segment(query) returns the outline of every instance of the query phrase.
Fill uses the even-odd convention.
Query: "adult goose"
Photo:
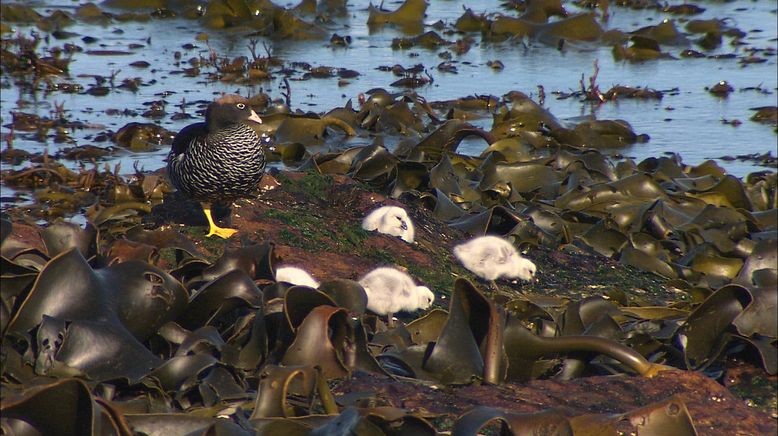
[[[246,122],[262,123],[261,119],[251,108],[247,99],[238,95],[226,95],[211,103],[206,110],[204,122],[192,124],[182,129],[175,137],[167,161],[167,171],[173,185],[187,197],[200,202],[209,224],[208,237],[215,235],[227,239],[235,233],[236,229],[218,227],[212,217],[211,210],[213,203],[227,203],[242,197],[249,197],[256,188],[265,170],[266,162],[263,140]]]

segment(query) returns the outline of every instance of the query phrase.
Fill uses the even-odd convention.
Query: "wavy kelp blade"
[[[549,111],[525,95],[521,95],[511,101],[512,105],[509,111],[503,113],[502,116],[495,117],[491,133],[500,138],[515,136],[524,131],[541,131],[550,129],[553,133],[563,130],[562,123]]]
[[[611,258],[620,253],[625,246],[629,243],[627,236],[619,230],[617,226],[609,220],[604,219],[592,226],[584,233],[576,238],[581,242],[603,256]]]
[[[204,282],[202,279],[202,274],[204,270],[210,266],[209,262],[203,259],[194,257],[184,259],[179,263],[178,267],[174,268],[169,271],[171,275],[180,281],[189,289],[196,287]]]
[[[188,257],[202,257],[200,251],[192,241],[181,233],[172,229],[164,230],[146,230],[139,226],[131,229],[127,231],[126,237],[130,240],[150,245],[156,247],[157,249],[170,248],[183,251]],[[180,263],[180,256],[177,251],[177,259]]]
[[[196,380],[200,373],[218,364],[218,359],[211,355],[201,353],[174,357],[167,360],[149,374],[149,377],[158,381],[160,386],[167,392],[173,392],[178,391],[187,380]]]
[[[441,309],[433,309],[425,315],[412,321],[405,327],[410,334],[411,343],[423,345],[431,342],[435,342],[440,335],[448,318],[448,313]]]
[[[429,186],[447,195],[462,196],[462,192],[463,180],[453,166],[448,154],[443,154],[439,161],[429,172]]]
[[[397,172],[391,186],[391,192],[390,197],[395,198],[399,198],[403,193],[420,190],[426,184],[429,177],[427,173],[427,169],[424,164],[417,162],[402,161],[397,164],[396,168]]]
[[[752,300],[750,293],[743,287],[734,285],[722,287],[711,295],[689,315],[677,332],[678,339],[684,347],[684,354],[687,366],[692,369],[699,370],[709,366],[720,354],[731,336],[726,333],[732,323]]]
[[[299,419],[271,418],[256,418],[251,420],[253,430],[256,431],[256,436],[273,436],[277,435],[300,436],[309,436],[312,426],[306,421]]]
[[[534,331],[543,336],[552,336],[556,334],[558,327],[555,319],[555,315],[551,313],[552,308],[539,301],[532,301],[525,297],[511,300],[504,304],[506,311],[510,316],[518,319]]]
[[[696,193],[690,193],[690,195],[701,199],[708,203],[715,205],[743,209],[750,211],[754,209],[749,198],[744,189],[742,181],[731,175],[727,175],[722,178],[720,182],[708,190]]]
[[[222,408],[225,403],[230,404],[241,402],[248,402],[254,399],[252,394],[247,391],[247,385],[238,376],[238,374],[223,366],[215,366],[206,372],[197,382],[197,390],[203,406],[212,410],[218,410]],[[200,405],[191,400],[197,400],[193,388],[190,392],[177,392],[176,399],[182,397],[186,398],[186,402],[180,401],[185,408],[188,401],[195,405]]]
[[[385,434],[379,427],[361,415],[360,411],[352,407],[348,407],[339,415],[330,420],[329,422],[312,430],[308,436],[345,436],[354,435],[377,436],[384,436]]]
[[[247,436],[252,434],[229,419],[197,416],[179,413],[172,414],[164,413],[156,414],[126,414],[125,416],[130,427],[135,434],[142,434],[150,436],[168,436],[172,434],[236,436]]]
[[[5,398],[0,411],[4,419],[16,419],[26,421],[37,434],[79,435],[92,434],[102,434],[107,431],[118,435],[120,431],[109,416],[103,416],[104,412],[96,403],[87,385],[82,381],[75,379],[65,379],[46,385],[33,387],[21,393],[19,397]]]
[[[753,249],[748,257],[734,282],[739,283],[747,287],[755,284],[755,275],[757,271],[764,270],[771,270],[775,271],[778,264],[778,240],[774,239],[760,240]]]
[[[385,107],[380,109],[374,128],[379,132],[395,132],[406,135],[412,135],[416,132],[421,131],[423,124],[419,115],[411,108],[406,100],[398,100],[393,103]],[[377,142],[371,146],[379,145]]]
[[[348,364],[359,370],[370,372],[388,374],[380,364],[374,354],[370,352],[367,332],[361,319],[353,323],[354,327],[355,343],[353,349],[347,349],[345,359]]]
[[[341,152],[315,155],[305,163],[300,166],[300,170],[309,170],[315,168],[322,174],[346,174],[352,166],[355,157],[361,152],[364,147],[353,147]]]
[[[50,259],[44,252],[40,250],[14,238],[8,238],[2,245],[2,257],[4,264],[3,273],[9,273],[18,272],[21,270],[40,272]]]
[[[543,356],[555,353],[568,353],[581,351],[602,354],[612,358],[640,374],[646,376],[654,376],[657,372],[668,368],[661,365],[652,364],[636,351],[618,342],[601,337],[591,336],[540,337],[533,334],[517,319],[508,317],[504,334],[505,348],[508,358],[508,380],[530,380],[534,374],[533,367],[538,359]]]
[[[662,435],[697,436],[697,431],[684,401],[678,395],[673,397],[618,415],[581,415],[570,418],[569,422],[575,435],[630,434],[653,435],[658,436]]]
[[[353,328],[348,320],[348,314],[344,309],[328,306],[317,306],[305,318],[298,328],[297,333],[293,342],[286,351],[281,362],[284,366],[301,365],[319,365],[322,369],[323,375],[328,378],[348,376],[349,370],[344,359],[347,353],[345,348],[354,343],[354,335]]]
[[[237,368],[248,370],[256,368],[268,357],[268,330],[262,310],[258,310],[254,312],[243,316],[235,322],[235,325],[231,331],[231,336],[227,339],[229,344],[237,349],[237,356],[234,363],[230,363]]]
[[[573,162],[578,162],[582,163],[585,169],[589,171],[596,180],[601,180],[605,182],[610,181],[614,181],[622,177],[616,177],[614,165],[610,159],[605,155],[596,150],[585,150],[580,153],[572,150],[568,151],[564,149],[560,149],[557,159],[559,163],[559,156],[566,156],[568,162],[565,166],[569,165]]]
[[[416,435],[420,436],[427,435],[432,436],[437,434],[435,430],[428,421],[422,418],[408,413],[404,410],[399,408],[386,406],[387,407],[374,407],[362,410],[366,419],[381,429],[385,434],[390,435],[394,434],[401,435]]]
[[[303,286],[292,286],[285,291],[284,298],[284,312],[290,328],[293,332],[300,326],[313,309],[320,306],[325,306],[338,307],[338,305],[327,293],[311,288]]]
[[[375,181],[380,178],[387,179],[398,163],[398,159],[388,151],[385,147],[373,144],[364,148],[354,157],[351,167],[348,172],[354,179],[369,181]]]
[[[8,326],[9,331],[25,332],[29,330],[39,323],[44,315],[65,319],[110,319],[114,317],[112,297],[98,276],[87,263],[78,249],[72,248],[50,260],[38,276],[33,287],[11,319]]]
[[[486,335],[489,328],[489,307],[484,298],[470,283],[462,279],[458,279],[455,283],[455,288],[452,293],[448,318],[431,352],[424,362],[423,369],[433,374],[443,383],[463,383],[470,382],[473,377],[482,377],[484,370],[484,360],[479,349],[479,343]],[[470,294],[480,294],[475,296]]]
[[[262,307],[262,293],[251,278],[243,269],[233,269],[205,285],[193,294],[185,311],[176,321],[184,327],[191,329],[210,323],[222,316],[238,308],[244,308],[255,310]]]
[[[484,175],[478,187],[482,191],[499,189],[500,184],[510,183],[510,188],[514,191],[521,194],[528,194],[538,190],[550,190],[550,192],[556,192],[556,185],[560,180],[556,171],[550,167],[541,163],[529,162],[519,162],[510,164],[498,163],[491,165],[483,165],[482,170]],[[547,195],[541,194],[545,198]]]
[[[444,152],[455,152],[460,142],[465,138],[471,136],[476,136],[484,139],[489,144],[495,142],[496,138],[491,134],[465,121],[459,120],[447,120],[416,145],[415,149],[420,152],[425,160],[436,162],[442,158]]]
[[[568,419],[560,413],[551,411],[532,414],[525,414],[513,413],[490,407],[482,406],[477,406],[457,419],[451,432],[452,436],[467,436],[478,435],[483,428],[491,423],[500,422],[500,435],[519,435],[542,434],[563,436],[567,435],[572,436],[573,432]]]
[[[317,373],[313,366],[282,366],[268,365],[262,370],[257,398],[253,413],[250,418],[287,417],[297,416],[309,413],[312,405],[316,386]],[[289,400],[292,395],[297,399],[296,403],[303,402],[305,410],[298,410],[290,404]]]
[[[537,28],[537,24],[520,18],[500,14],[492,21],[487,34],[494,38],[494,35],[501,35],[503,38],[509,35],[515,37],[525,37],[530,35]]]
[[[412,344],[411,335],[404,324],[397,323],[394,328],[389,329],[385,328],[385,324],[379,322],[379,316],[367,316],[362,319],[364,323],[371,333],[370,344],[380,350],[388,346],[395,347],[399,349],[404,349]]]
[[[398,376],[423,380],[435,380],[435,377],[422,369],[423,359],[426,351],[426,347],[422,348],[413,346],[404,349],[400,351],[391,349],[387,349],[376,357],[376,359],[380,366],[383,372],[392,377]]]
[[[5,302],[9,304],[18,296],[29,289],[39,274],[36,270],[24,267],[13,263],[5,258],[0,258],[0,267],[2,271],[0,275],[3,284],[0,290],[0,295]],[[6,318],[5,322],[9,321]]]
[[[448,195],[439,189],[435,189],[435,199],[433,213],[438,220],[445,221],[453,220],[464,216],[467,212],[458,205],[454,203]]]
[[[364,314],[366,310],[367,300],[367,296],[362,286],[356,281],[345,279],[336,279],[322,283],[318,289],[329,297],[340,307],[348,309],[352,313],[359,315]]]
[[[618,323],[609,315],[605,314],[587,325],[585,330],[579,333],[582,335],[599,337],[618,341],[623,339],[623,333]],[[580,352],[571,352],[564,360],[563,367],[555,377],[557,380],[569,380],[580,376],[585,371],[586,367],[596,354],[589,352],[584,351]]]
[[[778,308],[778,288],[774,285],[766,287],[756,287],[744,288],[751,295],[751,300],[743,311],[737,317],[733,322],[739,333],[744,336],[751,337],[756,334],[775,339],[778,335],[778,326],[776,326],[776,308]],[[739,287],[741,285],[731,284],[726,287]]]
[[[104,255],[104,262],[110,265],[121,263],[132,260],[135,260],[151,264],[158,264],[160,259],[159,250],[155,247],[147,244],[131,241],[127,239],[122,239],[113,242]]]
[[[96,271],[104,286],[113,290],[113,300],[119,320],[135,337],[142,341],[154,334],[162,325],[177,318],[187,308],[188,294],[181,283],[163,270],[144,262],[138,261],[127,261]]]
[[[453,41],[447,41],[435,31],[428,31],[413,37],[405,38],[394,38],[391,45],[393,49],[407,49],[413,47],[420,47],[432,50],[445,46],[451,45]],[[426,85],[426,84],[431,83],[424,78],[413,76],[408,76],[399,79],[391,83],[390,86],[397,87],[414,88]]]
[[[107,380],[119,378],[126,378],[132,383],[137,382],[162,362],[129,333],[121,324],[83,320],[73,321],[65,328],[61,345],[54,357],[57,362],[61,362],[70,367],[78,369],[94,380]]]
[[[778,372],[778,349],[775,338],[762,337],[760,336],[750,338],[748,337],[738,337],[740,336],[734,338],[744,341],[756,351],[763,367],[767,374],[772,375],[776,375]]]
[[[356,134],[353,128],[343,121],[337,118],[331,117],[316,118],[298,117],[286,117],[279,125],[275,133],[276,141],[284,143],[290,143],[311,144],[321,140],[325,135],[326,127],[334,127],[342,131],[348,136],[352,136]]]
[[[371,5],[368,7],[369,14],[367,23],[379,25],[384,24],[395,24],[422,23],[428,3],[424,0],[407,0],[399,7],[393,11],[385,11],[378,9]]]
[[[579,14],[543,25],[537,30],[539,40],[544,42],[553,44],[558,40],[589,41],[596,41],[603,35],[604,31],[595,18],[594,14],[588,13]]]
[[[276,151],[280,157],[280,161],[287,163],[300,163],[306,154],[306,148],[303,144],[295,142],[293,143],[276,143],[275,146]]]
[[[582,334],[593,325],[604,318],[616,316],[620,314],[619,308],[615,304],[598,296],[596,297],[589,297],[570,304],[565,309],[560,324],[562,329],[561,333],[566,336],[573,335]]]
[[[669,279],[679,278],[674,269],[667,263],[657,258],[651,256],[642,251],[636,249],[626,245],[621,252],[619,262],[625,265],[633,266],[642,270],[651,272]]]
[[[2,244],[6,239],[13,231],[13,225],[11,221],[7,219],[3,218],[0,221],[0,244]]]
[[[496,206],[476,214],[469,214],[448,223],[452,227],[477,236],[488,234],[504,235],[509,233],[518,224],[523,221],[517,214],[502,206]]]
[[[532,160],[536,157],[534,152],[535,148],[527,141],[520,136],[514,136],[500,139],[490,145],[481,153],[480,157],[485,158],[491,153],[499,153],[506,163],[510,164],[518,162],[524,162]]]
[[[675,396],[666,400],[646,406],[636,410],[631,411],[621,415],[621,421],[629,420],[633,428],[630,430],[637,432],[637,434],[653,436],[667,435],[671,434],[681,436],[696,436],[697,432],[692,419],[684,402],[679,396]]]
[[[761,232],[774,231],[778,228],[778,208],[770,208],[770,206],[766,204],[769,201],[763,193],[759,192],[760,201],[759,207],[755,206],[756,210],[747,215],[752,222],[757,226]],[[748,186],[751,188],[758,188],[758,184],[757,186]]]
[[[87,259],[93,256],[96,251],[96,240],[97,232],[95,228],[90,225],[85,229],[73,223],[61,222],[50,226],[40,232],[49,256],[53,257],[71,248],[76,247],[82,254]]]
[[[222,276],[231,271],[237,269],[244,271],[252,280],[263,279],[274,280],[273,271],[274,258],[273,251],[274,243],[269,243],[258,244],[227,251],[213,264],[202,272],[201,280],[210,281]]]
[[[457,19],[454,25],[456,29],[462,32],[474,32],[487,30],[489,26],[489,21],[484,14],[480,14],[476,15],[470,8],[466,8],[464,13]]]
[[[732,279],[736,276],[743,266],[743,261],[740,259],[720,256],[712,252],[707,252],[698,249],[703,245],[699,245],[696,250],[689,254],[693,256],[689,265],[692,271],[704,274],[712,283],[715,280]]]
[[[600,296],[586,298],[568,305],[562,315],[560,322],[561,336],[588,335],[617,340],[621,339],[623,333],[620,327],[612,318],[621,314],[618,306]],[[586,360],[586,353],[576,353],[578,354],[573,360]]]

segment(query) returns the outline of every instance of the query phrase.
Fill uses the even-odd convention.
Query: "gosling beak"
[[[256,122],[260,124],[263,122],[260,116],[253,110],[252,109],[251,114],[248,119]]]

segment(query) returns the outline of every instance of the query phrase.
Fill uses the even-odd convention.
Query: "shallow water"
[[[362,74],[345,86],[338,86],[337,78],[300,80],[301,72],[290,78],[292,108],[324,113],[375,87],[388,88],[397,77],[388,72],[377,71],[376,66],[424,64],[434,79],[433,84],[415,90],[429,101],[454,99],[475,94],[501,95],[515,89],[536,97],[539,84],[546,90],[545,104],[556,117],[564,119],[593,115],[600,119],[626,119],[638,133],[649,134],[651,141],[619,151],[638,160],[668,152],[680,153],[685,163],[696,164],[708,159],[729,155],[776,152],[776,128],[748,120],[754,114],[749,108],[776,104],[776,3],[772,1],[699,2],[706,12],[686,18],[649,10],[636,11],[612,5],[610,20],[602,26],[630,31],[671,18],[682,31],[684,19],[729,19],[728,23],[748,33],[745,46],[734,47],[726,36],[721,47],[707,54],[743,53],[744,48],[773,49],[766,62],[741,66],[737,59],[691,59],[661,60],[636,63],[614,61],[610,47],[567,43],[562,50],[532,41],[481,42],[479,34],[472,34],[476,41],[467,53],[454,57],[459,74],[442,73],[434,68],[441,60],[436,49],[391,50],[391,39],[407,35],[391,27],[371,31],[367,25],[367,1],[350,1],[348,17],[336,19],[336,24],[325,26],[326,34],[350,35],[353,43],[347,48],[329,48],[328,37],[314,41],[264,40],[285,64],[301,60],[316,66],[347,67]],[[42,143],[18,131],[13,146],[37,153],[48,147],[49,154],[74,145],[114,145],[110,142],[94,143],[93,136],[104,130],[116,131],[130,121],[152,122],[147,118],[106,115],[106,109],[145,111],[144,103],[162,99],[168,102],[167,115],[159,123],[174,132],[193,121],[189,120],[174,121],[169,118],[181,101],[210,100],[222,92],[249,94],[266,91],[274,98],[281,97],[283,76],[275,72],[273,80],[255,87],[206,81],[204,74],[194,79],[169,73],[189,65],[175,66],[174,51],[181,51],[184,59],[209,53],[205,43],[195,40],[198,33],[206,30],[211,47],[223,56],[250,56],[246,31],[202,29],[196,21],[175,18],[101,25],[77,24],[66,29],[80,35],[66,40],[51,40],[51,46],[71,42],[90,50],[124,50],[132,53],[115,57],[76,53],[67,80],[88,87],[95,80],[79,75],[118,72],[117,79],[140,77],[144,84],[137,92],[115,89],[103,98],[85,94],[24,94],[4,74],[0,115],[3,134],[7,134],[13,110],[49,116],[55,102],[63,103],[69,119],[97,125],[71,134],[76,144]],[[679,89],[658,101],[620,100],[595,107],[574,98],[558,99],[552,92],[577,90],[581,75],[591,76],[595,59],[600,69],[597,82],[603,92],[616,84],[647,87],[659,90]],[[428,26],[439,20],[452,24],[462,13],[465,5],[475,12],[498,12],[511,15],[494,1],[431,1],[425,22]],[[152,152],[136,153],[124,150],[107,160],[111,163],[120,162],[127,173],[135,162],[146,171],[162,167],[168,150],[164,147]],[[740,176],[763,168],[738,160],[718,162],[731,173]],[[54,9],[72,10],[82,2],[37,2],[38,10],[47,16]],[[717,98],[705,90],[724,79],[736,89],[728,98]],[[459,152],[478,155],[485,144],[480,140],[463,141]],[[506,65],[502,71],[492,71],[485,62],[499,59]],[[142,59],[153,64],[149,69],[137,69],[128,64]],[[337,145],[368,144],[369,138],[355,138]],[[685,47],[662,47],[676,58]],[[99,39],[94,45],[81,42],[83,35]],[[721,121],[736,119],[743,122],[736,128]],[[462,35],[440,33],[451,42]],[[488,127],[492,120],[482,119],[473,123]],[[563,3],[569,12],[580,11],[571,3]],[[394,9],[399,2],[384,2],[385,9]],[[27,35],[31,26],[13,26]],[[189,42],[197,47],[187,51],[181,47]],[[144,48],[128,49],[130,43],[142,44]],[[744,89],[757,86],[761,91]]]

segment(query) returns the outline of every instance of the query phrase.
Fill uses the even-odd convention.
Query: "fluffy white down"
[[[415,235],[415,228],[410,218],[407,213],[403,208],[395,206],[382,206],[369,213],[362,221],[362,228],[368,231],[372,231],[376,230],[381,233],[399,237],[409,243],[413,243]]]
[[[379,315],[384,315],[396,313],[402,311],[410,312],[419,309],[427,309],[435,299],[434,293],[428,288],[424,286],[417,286],[409,275],[394,268],[381,267],[373,270],[360,279],[359,282],[364,288],[368,298],[367,308]]]
[[[320,283],[312,277],[308,272],[300,268],[289,266],[281,266],[276,269],[275,277],[277,282],[286,282],[294,285],[309,286],[307,287],[318,288]]]
[[[474,238],[465,243],[455,246],[453,250],[454,254],[464,267],[485,280],[495,280],[499,278],[519,278],[526,281],[532,280],[536,272],[536,265],[528,259],[521,257],[515,247],[508,241],[502,238],[494,236],[483,236]]]

